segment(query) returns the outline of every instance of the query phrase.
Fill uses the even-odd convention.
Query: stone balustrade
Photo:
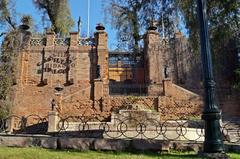
[[[31,47],[36,46],[45,46],[46,44],[46,37],[42,38],[36,37],[38,38],[32,37],[30,41],[30,45]],[[89,46],[94,45],[94,39],[92,38],[86,38],[82,37],[84,38],[79,38],[77,42],[77,46]],[[70,38],[55,38],[54,41],[54,45],[57,46],[70,46]]]

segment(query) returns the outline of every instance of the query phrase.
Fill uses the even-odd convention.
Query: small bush
[[[9,110],[11,103],[9,101],[3,100],[1,101],[0,102],[0,119],[6,118],[9,114]]]

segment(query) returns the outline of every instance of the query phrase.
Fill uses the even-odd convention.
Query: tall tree
[[[72,27],[74,26],[74,22],[72,17],[71,14],[69,6],[69,1],[67,0],[33,0],[34,3],[36,7],[40,10],[41,10],[47,14],[52,24],[53,29],[55,33],[58,33],[62,35],[67,35]]]
[[[176,18],[176,13],[175,4],[173,0],[110,0],[105,7],[105,13],[110,19],[112,25],[117,31],[117,36],[119,41],[120,47],[123,44],[127,44],[128,49],[132,50],[137,49],[140,47],[142,36],[145,31],[149,26],[151,21],[155,21],[159,27],[159,31],[164,35],[171,36],[173,35],[175,23],[174,19]],[[125,45],[122,46],[126,47]]]
[[[14,1],[10,0],[1,0],[0,3],[0,28],[1,32],[0,34],[1,38],[3,35],[3,40],[1,41],[0,66],[0,108],[2,108],[2,106],[4,102],[9,94],[10,89],[12,85],[11,73],[13,69],[12,64],[12,53],[11,51],[7,51],[7,47],[11,48],[12,49],[14,44],[16,43],[15,38],[17,36],[14,36],[17,30],[17,25],[14,16],[13,16],[15,12],[15,6]],[[2,110],[2,109],[0,109],[0,115]]]
[[[129,1],[125,0],[111,0],[110,3],[106,3],[106,4],[110,4],[105,7],[106,15],[111,15],[110,20],[113,27],[117,30],[118,30],[117,34],[120,44],[121,42],[128,43],[128,47],[134,49],[138,48],[139,43],[140,39],[140,25],[139,21],[140,21],[139,13],[143,6],[143,2],[138,0]]]
[[[207,8],[208,8],[207,12],[209,16],[209,26],[212,50],[216,73],[215,76],[219,76],[216,78],[225,80],[225,84],[228,81],[233,81],[234,75],[234,70],[237,69],[237,57],[236,43],[240,43],[236,33],[239,32],[240,24],[240,1],[238,0],[229,1],[223,0],[212,0],[207,2]],[[199,28],[197,20],[197,6],[195,0],[187,0],[183,1],[179,0],[177,2],[185,19],[186,25],[189,31],[190,42],[195,52],[199,52],[199,38],[197,33]]]
[[[1,29],[0,37],[4,35],[10,30],[15,29],[17,28],[16,23],[16,19],[14,18],[16,13],[15,5],[15,1],[9,0],[1,0],[0,3],[0,31]]]
[[[1,118],[7,115],[12,104],[13,92],[13,84],[15,83],[16,71],[17,60],[18,52],[21,46],[21,41],[23,40],[20,35],[21,30],[18,26],[16,20],[15,1],[11,0],[1,0],[0,3],[0,32],[1,30],[0,36],[4,38],[1,39],[0,68],[0,118]],[[21,22],[27,25],[31,24],[31,16],[26,15],[21,18]]]

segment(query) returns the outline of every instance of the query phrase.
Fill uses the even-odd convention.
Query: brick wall
[[[54,33],[49,33],[44,37],[38,38],[32,37],[29,47],[20,52],[19,60],[18,73],[14,105],[11,113],[20,115],[29,114],[39,114],[46,115],[51,109],[51,103],[52,99],[56,98],[56,92],[55,88],[59,83],[63,88],[61,99],[61,107],[65,109],[70,107],[69,105],[69,101],[74,101],[76,96],[84,103],[92,103],[91,99],[93,92],[92,87],[95,76],[96,55],[97,55],[95,46],[91,46],[87,44],[84,45],[80,44],[80,40],[77,33],[70,33],[70,38],[63,39],[57,38]]]
[[[200,111],[201,105],[200,99],[188,99],[185,97],[179,98],[179,95],[192,96],[191,92],[179,89],[178,86],[172,84],[167,87],[168,95],[164,94],[163,79],[163,71],[165,56],[165,52],[168,47],[161,48],[159,34],[154,31],[148,31],[146,35],[145,48],[145,70],[137,70],[140,72],[146,72],[144,80],[141,75],[138,80],[148,85],[148,96],[144,97],[122,96],[109,96],[109,90],[108,85],[109,81],[108,62],[108,36],[106,32],[102,30],[98,30],[95,34],[94,41],[96,45],[89,45],[89,43],[85,43],[86,39],[79,39],[78,33],[70,33],[70,38],[61,39],[56,37],[53,33],[48,33],[45,37],[39,38],[32,37],[29,46],[20,52],[18,72],[14,103],[12,113],[17,115],[38,114],[45,117],[52,108],[52,99],[56,100],[57,109],[62,116],[76,115],[93,116],[97,115],[107,119],[112,112],[116,112],[122,109],[144,109],[153,110],[160,113],[163,118],[170,117],[189,116],[198,116]],[[61,93],[57,92],[55,88],[60,85],[64,88]],[[97,75],[97,65],[100,66],[99,78]]]

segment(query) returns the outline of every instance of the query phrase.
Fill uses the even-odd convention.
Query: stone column
[[[95,94],[97,99],[98,98],[101,96],[108,95],[108,92],[105,88],[104,90],[104,85],[107,85],[109,81],[108,72],[108,36],[106,32],[103,30],[105,30],[104,26],[100,25],[99,24],[96,28],[95,39],[96,44],[97,60],[97,65],[99,66],[99,70],[97,71],[101,71],[99,73],[100,77],[96,77],[98,78],[94,80],[94,96]],[[96,67],[97,69],[97,66]],[[97,75],[97,72],[96,73]]]
[[[63,111],[62,110],[62,92],[55,92],[56,108],[56,110],[59,112]]]
[[[108,37],[107,33],[103,30],[96,27],[97,31],[95,34],[96,47],[97,53],[97,63],[100,67],[100,79],[103,81],[108,81],[108,45]]]
[[[7,122],[6,125],[7,123],[7,127],[6,132],[8,133],[12,133],[14,128],[14,117],[9,117],[11,118],[8,118],[6,122]]]
[[[29,59],[29,51],[22,51],[21,64],[21,74],[20,76],[21,84],[26,85],[28,81],[28,75]]]
[[[79,39],[79,35],[78,32],[70,32],[70,46],[78,46]]]
[[[172,44],[172,63],[171,69],[174,71],[172,78],[173,82],[178,84],[180,83],[184,83],[185,79],[184,74],[184,67],[186,67],[187,63],[185,61],[186,56],[186,52],[184,52],[186,48],[185,40],[183,34],[179,31],[175,33],[174,38],[174,42]]]
[[[171,96],[171,93],[168,92],[171,92],[172,88],[171,90],[172,86],[171,88],[172,84],[172,83],[171,79],[164,79],[163,82],[163,95],[167,96]]]
[[[103,83],[101,80],[95,79],[94,84],[94,99],[96,100],[100,100],[104,95],[103,90],[104,92]]]
[[[149,27],[149,30],[146,32],[144,40],[144,55],[145,65],[144,63],[145,71],[145,82],[148,86],[147,87],[147,91],[148,95],[158,95],[162,94],[162,90],[163,70],[164,69],[163,62],[163,56],[160,40],[160,35],[156,30],[156,28]]]
[[[55,33],[53,32],[48,32],[46,35],[46,46],[54,46],[55,38]]]
[[[50,111],[48,114],[48,133],[57,132],[59,129],[59,127],[58,127],[60,119],[59,116],[58,112],[54,111]]]

